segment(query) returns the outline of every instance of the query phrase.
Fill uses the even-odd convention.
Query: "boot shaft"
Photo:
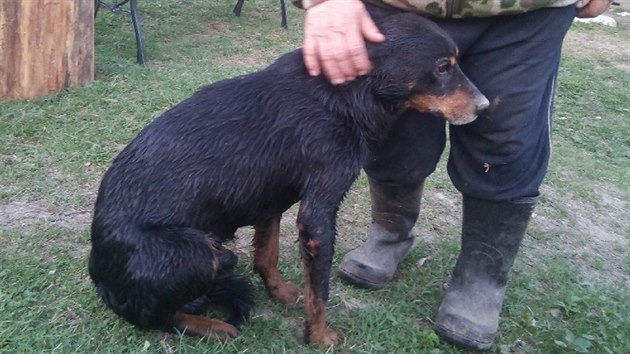
[[[537,198],[523,198],[515,201],[505,202],[497,202],[477,199],[465,196],[463,200],[463,218],[462,227],[461,250],[456,271],[460,268],[472,269],[483,268],[482,273],[504,285],[507,280],[507,275],[513,263],[527,228],[533,210],[537,202]],[[463,265],[459,266],[459,263],[473,263],[469,266]]]
[[[403,185],[376,181],[368,177],[371,199],[371,209],[372,223],[376,224],[392,233],[404,235],[408,234],[415,224],[419,214],[423,189],[424,179],[417,184]]]
[[[341,279],[356,286],[371,289],[380,289],[386,287],[391,281],[399,264],[409,252],[413,244],[414,236],[411,231],[417,219],[419,213],[423,182],[412,185],[403,185],[379,182],[370,178],[369,181],[372,200],[372,222],[367,239],[364,244],[346,254],[339,267],[338,273]]]

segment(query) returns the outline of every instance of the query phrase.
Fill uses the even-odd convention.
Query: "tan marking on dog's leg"
[[[336,345],[338,342],[338,338],[337,334],[326,326],[327,310],[327,304],[315,296],[315,292],[311,280],[309,267],[305,264],[305,303],[306,325],[306,339],[308,343],[327,347]]]
[[[188,314],[180,312],[176,312],[174,319],[175,327],[180,331],[186,334],[215,340],[224,341],[228,339],[237,337],[240,333],[235,327],[223,321],[202,316]]]
[[[293,282],[286,282],[282,279],[277,267],[279,256],[279,245],[280,215],[268,223],[264,224],[255,225],[255,232],[253,241],[254,247],[254,269],[261,277],[269,294],[275,299],[286,306],[295,306],[300,296],[300,290]]]

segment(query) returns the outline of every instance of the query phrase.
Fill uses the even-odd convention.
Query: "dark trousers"
[[[487,97],[492,106],[473,122],[466,125],[449,127],[450,153],[448,161],[448,173],[455,187],[464,195],[486,200],[503,201],[536,196],[547,170],[551,149],[551,115],[562,42],[576,12],[574,5],[560,8],[547,8],[519,15],[457,20],[436,20],[454,39],[460,49],[460,64],[463,71]],[[408,112],[400,118],[388,140],[372,155],[364,171],[374,180],[404,184],[415,183],[433,173],[445,146],[446,134],[444,120],[426,113]]]

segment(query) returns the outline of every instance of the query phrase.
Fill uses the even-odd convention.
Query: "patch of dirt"
[[[269,53],[261,55],[260,51],[249,54],[229,55],[218,56],[212,60],[216,66],[221,67],[240,68],[247,69],[248,72],[252,72],[254,68],[261,68],[270,64],[274,58],[278,56],[278,53],[271,51]]]
[[[584,31],[570,30],[565,38],[563,49],[565,51],[591,57],[591,55],[595,55],[597,57],[604,57],[624,55],[628,53],[627,49],[630,41],[626,40],[620,36],[612,36],[606,32],[592,31],[586,32]]]
[[[207,34],[215,34],[218,32],[220,33],[229,31],[230,29],[230,22],[224,19],[218,19],[209,22],[205,25]]]
[[[609,28],[603,27],[595,31],[588,31],[570,30],[564,40],[563,51],[566,53],[581,57],[588,58],[588,60],[596,62],[599,58],[606,59],[618,59],[613,61],[613,65],[618,69],[626,72],[630,72],[630,41],[622,36],[612,36],[605,31]],[[611,17],[613,17],[618,21],[628,22],[626,26],[630,24],[630,17],[613,16],[610,12]]]
[[[190,46],[202,46],[209,42],[216,40],[218,34],[227,38],[232,38],[235,45],[241,48],[256,48],[260,42],[262,42],[267,35],[254,31],[246,35],[239,35],[237,31],[233,31],[230,22],[226,20],[216,20],[205,24],[205,30],[200,33],[196,33],[183,37],[182,41],[190,42]],[[267,47],[263,49],[251,50],[247,50],[248,54],[238,54],[228,55],[221,53],[215,53],[213,60],[214,65],[218,67],[237,68],[246,68],[250,70],[253,68],[261,68],[268,65],[282,52],[274,47]]]
[[[442,237],[447,237],[449,230],[454,227],[459,228],[461,223],[461,215],[462,205],[461,196],[450,194],[440,190],[425,189],[423,196],[421,210],[418,223],[416,224],[417,234],[431,246],[436,247],[435,244],[436,239]]]
[[[0,204],[0,225],[7,227],[22,227],[31,225],[42,222],[49,223],[56,226],[73,229],[82,229],[89,225],[91,218],[91,210],[67,210],[62,213],[55,213],[51,211],[45,206],[36,202],[29,202],[17,200],[4,204]]]
[[[0,205],[0,228],[17,229],[24,234],[24,238],[8,238],[4,240],[3,249],[0,249],[0,256],[3,252],[20,253],[27,257],[32,250],[24,247],[25,239],[30,238],[36,239],[36,243],[41,244],[45,249],[41,254],[47,262],[54,263],[56,259],[55,250],[64,250],[68,256],[78,260],[85,260],[90,248],[88,244],[65,240],[38,233],[40,229],[38,225],[52,226],[82,232],[89,227],[91,220],[91,210],[66,210],[62,212],[54,212],[43,204],[43,201],[29,202],[22,200],[16,200]]]
[[[569,194],[562,194],[547,185],[543,185],[542,192],[552,203],[539,205],[530,226],[537,228],[545,234],[558,235],[541,244],[533,244],[532,247],[542,254],[581,260],[573,263],[587,281],[613,283],[621,280],[630,281],[630,271],[625,260],[628,256],[630,228],[629,210],[627,203],[623,198],[621,192],[615,188],[604,184],[594,184],[593,188],[599,197],[596,205],[585,202]],[[556,208],[562,208],[569,215],[559,219],[552,217],[557,214]],[[601,263],[601,267],[594,268],[591,263],[595,259]],[[557,250],[547,245],[549,241],[558,246]],[[540,256],[537,254],[532,256],[534,258]]]

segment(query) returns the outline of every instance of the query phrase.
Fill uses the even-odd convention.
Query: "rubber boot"
[[[368,289],[380,289],[385,287],[390,283],[399,264],[409,252],[414,240],[414,236],[411,231],[418,217],[424,180],[412,185],[403,185],[379,182],[369,178],[370,191],[371,197],[372,221],[367,240],[363,245],[347,253],[343,259],[338,269],[338,274],[340,278],[349,284]]]
[[[446,340],[461,346],[478,350],[486,350],[491,348],[497,335],[499,318],[506,289],[508,273],[514,261],[536,202],[537,198],[524,198],[510,202],[496,202],[463,197],[463,218],[461,250],[444,298],[438,311],[435,326],[436,333]]]

